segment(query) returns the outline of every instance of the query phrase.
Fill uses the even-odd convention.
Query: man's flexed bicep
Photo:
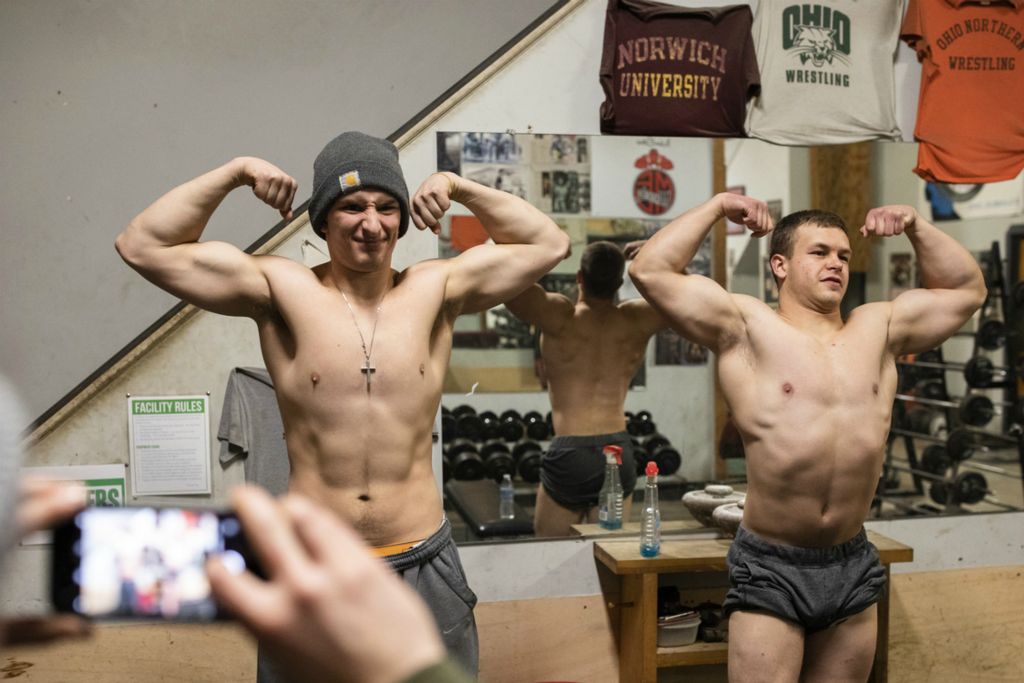
[[[494,243],[477,246],[450,260],[445,293],[446,300],[460,302],[460,310],[465,313],[485,310],[517,295],[554,267],[569,251],[569,238],[550,218],[525,201],[507,193],[492,189],[450,173],[436,173],[427,178],[416,193],[412,201],[413,221],[418,228],[439,232],[439,221],[453,200],[463,204],[477,217]]]
[[[631,279],[645,299],[664,316],[670,326],[685,337],[716,352],[744,335],[744,317],[736,298],[714,281],[701,275],[684,274],[684,270],[693,258],[715,222],[725,217],[745,225],[758,237],[768,233],[774,227],[765,203],[746,196],[723,193],[681,215],[656,233],[639,251],[629,269]]]
[[[270,300],[270,289],[259,260],[223,242],[198,242],[213,212],[230,191],[242,185],[250,185],[258,198],[279,211],[282,217],[291,219],[291,206],[297,186],[293,179],[268,162],[250,157],[240,157],[170,191],[133,219],[117,239],[116,248],[125,261],[150,281],[174,295],[205,309],[224,314],[255,317],[265,310]]]
[[[667,325],[686,338],[708,348],[717,353],[741,337],[745,332],[743,315],[734,297],[713,280],[702,275],[671,275],[665,274],[645,278],[643,284],[637,284],[638,289],[644,297],[665,320]]]
[[[921,351],[936,347],[958,330],[984,302],[986,291],[983,275],[974,257],[955,240],[925,220],[911,206],[893,205],[876,208],[868,212],[860,233],[866,235],[892,236],[905,232],[915,251],[923,287],[903,293],[892,302],[888,336],[891,350],[897,355]]]

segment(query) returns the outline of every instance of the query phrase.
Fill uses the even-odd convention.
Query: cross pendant
[[[370,392],[372,374],[376,372],[376,368],[370,364],[370,360],[368,358],[364,360],[364,364],[360,371],[366,376],[366,384],[367,392]]]

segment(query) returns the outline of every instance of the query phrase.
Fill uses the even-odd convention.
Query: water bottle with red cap
[[[622,528],[623,510],[623,489],[619,474],[619,467],[621,460],[622,447],[614,445],[607,445],[603,449],[606,464],[604,482],[600,491],[598,502],[599,507],[598,516],[599,525],[606,529],[618,529]]]
[[[648,558],[656,557],[660,552],[660,514],[658,502],[658,490],[657,485],[658,467],[655,461],[648,461],[646,468],[646,479],[643,508],[641,519],[640,550],[641,556]]]

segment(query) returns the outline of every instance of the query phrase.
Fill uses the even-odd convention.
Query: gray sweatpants
[[[479,645],[473,609],[477,601],[476,596],[468,586],[453,538],[449,522],[445,519],[438,531],[418,546],[405,552],[385,558],[395,570],[427,603],[437,623],[443,641],[451,657],[460,663],[475,678],[478,671]],[[290,680],[282,669],[259,648],[257,678],[258,683],[276,683]]]

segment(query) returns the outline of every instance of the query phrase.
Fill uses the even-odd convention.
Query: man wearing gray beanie
[[[355,528],[428,603],[451,655],[475,674],[478,652],[473,608],[477,598],[467,586],[432,469],[432,430],[452,345],[454,321],[459,315],[483,311],[520,293],[568,254],[569,238],[548,217],[523,200],[446,172],[427,176],[410,202],[395,146],[385,140],[349,131],[330,141],[316,159],[309,217],[313,230],[326,241],[330,261],[312,268],[283,257],[249,255],[226,243],[199,241],[208,220],[229,192],[248,184],[256,196],[290,220],[297,183],[285,173],[264,160],[241,156],[168,192],[130,222],[115,244],[125,261],[153,283],[199,307],[222,314],[251,317],[256,323],[263,355],[277,394],[291,467],[290,488],[326,505]],[[455,200],[475,214],[492,241],[449,259],[431,259],[397,272],[391,267],[394,248],[411,220],[418,229],[440,233],[440,220]]]

